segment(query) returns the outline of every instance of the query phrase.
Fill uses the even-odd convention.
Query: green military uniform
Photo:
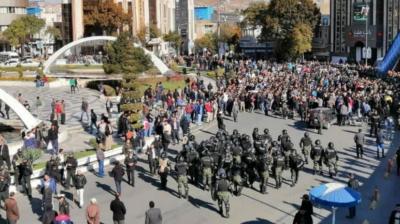
[[[281,154],[280,154],[276,156],[274,160],[275,179],[276,183],[276,187],[277,189],[281,187],[282,183],[282,175],[283,169],[285,165],[285,157]]]
[[[242,169],[241,164],[235,160],[234,159],[233,165],[231,170],[232,174],[232,178],[234,186],[234,189],[237,196],[240,196],[241,194],[242,186],[243,184],[241,175]]]
[[[324,151],[325,163],[328,167],[329,171],[330,178],[331,177],[334,175],[336,176],[337,170],[337,164],[338,158],[336,150],[332,147],[327,146],[329,147]]]
[[[188,165],[187,163],[183,161],[179,161],[175,166],[175,170],[177,171],[178,176],[177,180],[178,184],[178,188],[179,198],[181,198],[182,194],[182,189],[184,186],[185,190],[185,194],[184,198],[188,198],[188,193],[189,189],[188,182],[187,173],[188,169]]]
[[[272,155],[268,153],[267,153],[263,155],[262,156],[259,160],[258,170],[260,178],[260,192],[264,194],[266,193],[266,190],[269,177],[269,168],[273,161]]]
[[[217,182],[216,185],[217,196],[218,200],[219,210],[220,213],[223,217],[223,205],[225,205],[226,215],[225,217],[229,218],[229,208],[230,210],[229,197],[230,185],[228,179],[227,181],[226,176],[223,175]]]
[[[322,174],[322,162],[323,152],[324,150],[321,145],[317,144],[318,145],[313,146],[310,153],[310,156],[313,161],[313,166],[314,174],[315,174],[317,170]]]
[[[201,158],[201,162],[203,175],[203,188],[206,190],[208,190],[208,188],[211,184],[212,176],[212,172],[213,160],[211,156],[207,155],[206,155]]]
[[[304,160],[307,165],[308,163],[308,159],[310,152],[312,148],[312,141],[310,137],[308,137],[308,133],[307,135],[303,137],[300,141],[300,148],[302,149],[302,153],[304,156]]]

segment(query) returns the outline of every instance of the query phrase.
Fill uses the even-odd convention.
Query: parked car
[[[7,67],[15,67],[20,63],[19,59],[13,58],[14,59],[10,59],[6,61],[6,62],[2,64],[2,66]]]
[[[40,63],[36,61],[35,61],[31,58],[26,58],[22,60],[20,64],[21,66],[26,67],[38,67]]]
[[[308,127],[312,128],[319,127],[318,115],[322,110],[323,123],[323,127],[327,129],[335,122],[336,118],[336,113],[334,109],[328,108],[317,108],[309,110],[308,122],[307,120]]]

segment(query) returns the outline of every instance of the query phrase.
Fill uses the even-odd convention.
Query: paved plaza
[[[221,223],[291,223],[301,201],[300,197],[312,187],[326,182],[339,181],[347,182],[347,173],[353,172],[362,184],[361,190],[363,202],[357,209],[357,215],[355,219],[351,220],[346,219],[347,209],[339,209],[337,213],[337,223],[361,223],[366,219],[372,224],[386,223],[390,213],[400,196],[398,189],[398,177],[393,174],[388,179],[384,179],[387,158],[392,157],[399,144],[399,136],[397,132],[392,143],[388,142],[386,147],[390,149],[385,159],[377,160],[374,143],[374,139],[368,138],[364,159],[356,160],[353,136],[359,127],[341,127],[333,126],[329,130],[325,130],[322,136],[315,134],[316,130],[310,130],[313,141],[319,137],[325,147],[330,140],[334,142],[340,158],[338,177],[333,180],[325,176],[312,175],[310,163],[300,174],[299,183],[294,187],[289,187],[290,172],[285,170],[283,187],[279,190],[274,189],[275,181],[271,177],[269,181],[268,194],[264,195],[253,189],[244,188],[241,197],[231,196],[231,216],[228,220],[219,216],[217,202],[211,200],[210,193],[190,185],[189,201],[177,198],[177,184],[173,177],[168,178],[168,191],[158,190],[159,178],[149,174],[145,155],[141,155],[141,161],[138,165],[136,175],[136,185],[134,189],[123,182],[122,189],[122,200],[127,208],[126,220],[130,223],[144,223],[144,214],[148,207],[148,201],[153,200],[162,211],[164,223],[192,223],[196,224]],[[229,117],[225,120],[228,130],[238,129],[242,133],[251,134],[253,128],[258,127],[262,129],[268,127],[276,139],[282,129],[287,129],[296,147],[305,130],[301,123],[297,121],[268,117],[258,113],[245,113],[239,114],[239,122],[234,124]],[[112,223],[112,215],[109,206],[115,186],[111,177],[99,178],[92,173],[87,173],[88,182],[85,192],[85,208],[90,198],[96,197],[101,208],[101,222],[106,223]],[[36,190],[30,203],[26,196],[18,195],[19,208],[22,212],[21,223],[39,223],[41,196]],[[315,207],[314,223],[331,223],[330,212],[322,208]],[[376,185],[380,189],[381,199],[378,203],[376,210],[369,210],[369,199]],[[71,216],[75,223],[85,223],[85,211],[73,205]],[[216,124],[209,126],[207,130],[201,129],[195,132],[198,141],[207,138],[216,131]],[[181,145],[173,146],[169,156],[173,156],[181,149]],[[4,218],[5,213],[2,209],[0,213]],[[253,185],[258,189],[258,182]]]

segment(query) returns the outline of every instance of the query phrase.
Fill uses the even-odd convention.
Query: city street
[[[366,219],[371,223],[380,223],[388,218],[400,194],[397,190],[398,179],[392,174],[386,181],[383,177],[387,159],[393,156],[399,144],[399,136],[397,132],[392,143],[388,142],[387,147],[391,148],[385,159],[377,160],[373,138],[368,138],[364,159],[356,160],[353,139],[354,134],[359,127],[341,127],[333,126],[329,130],[325,130],[322,136],[315,134],[316,130],[310,130],[313,141],[319,137],[325,147],[330,140],[334,142],[336,148],[339,152],[339,176],[333,180],[325,176],[312,175],[310,163],[300,174],[299,182],[295,187],[291,187],[287,184],[290,177],[290,171],[284,171],[284,186],[279,190],[274,189],[275,181],[271,177],[269,181],[268,194],[264,195],[253,189],[244,189],[240,197],[232,196],[230,200],[231,204],[231,217],[227,219],[221,217],[218,213],[218,204],[210,198],[210,193],[190,185],[189,201],[177,198],[177,184],[173,177],[168,178],[168,191],[158,191],[159,179],[149,175],[145,155],[140,156],[143,160],[139,163],[136,174],[136,186],[133,188],[124,183],[122,187],[122,200],[127,208],[126,223],[144,223],[145,212],[148,208],[148,203],[151,199],[162,211],[163,223],[262,223],[291,223],[301,201],[301,196],[308,193],[309,189],[322,183],[337,181],[347,182],[347,176],[349,172],[353,172],[361,183],[362,203],[357,209],[357,217],[352,220],[346,219],[347,209],[339,209],[337,213],[337,223],[361,223]],[[297,121],[268,117],[258,113],[245,113],[239,114],[239,123],[233,123],[229,117],[225,120],[228,130],[238,129],[240,133],[251,134],[253,128],[257,127],[261,130],[269,128],[274,138],[278,137],[282,129],[287,129],[298,150],[298,143],[304,132],[302,124]],[[101,209],[101,221],[107,224],[112,222],[112,215],[109,206],[115,186],[111,177],[99,178],[92,173],[87,173],[88,182],[85,192],[85,208],[91,197],[96,197]],[[30,204],[25,196],[18,195],[19,208],[21,212],[20,223],[39,223],[41,195],[36,192]],[[314,207],[314,223],[331,223],[330,212],[322,208]],[[85,210],[73,205],[71,213],[74,223],[85,223]],[[373,190],[376,185],[380,189],[381,197],[376,210],[372,211],[368,209]],[[207,138],[216,131],[216,125],[212,125],[208,130],[200,130],[195,134],[198,141]],[[175,150],[180,150],[182,145],[171,147]],[[258,182],[253,185],[258,190]],[[5,216],[3,209],[0,215]],[[174,156],[175,151],[169,155]]]

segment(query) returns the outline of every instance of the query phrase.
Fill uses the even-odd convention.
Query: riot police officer
[[[293,144],[291,141],[290,136],[287,136],[285,141],[283,143],[282,151],[284,155],[285,159],[285,169],[288,169],[289,167],[289,157],[290,155],[294,145]]]
[[[292,150],[291,154],[290,155],[290,166],[291,176],[292,186],[293,188],[298,181],[299,173],[299,172],[304,165],[303,159],[301,157],[296,150]]]
[[[267,128],[265,128],[263,132],[265,133],[262,135],[262,138],[265,143],[269,143],[269,144],[273,141],[272,137],[269,132],[269,129]]]
[[[260,191],[262,194],[266,194],[268,180],[269,178],[269,169],[272,164],[273,160],[273,158],[271,154],[269,153],[263,153],[265,154],[261,154],[259,159],[258,162],[258,171],[260,179]]]
[[[9,180],[7,180],[4,176],[0,175],[0,207],[4,208],[3,207],[2,205],[1,207],[1,201],[5,202],[6,201],[4,200],[8,198],[9,190],[10,183]]]
[[[198,176],[199,176],[198,172],[199,160],[199,155],[193,145],[188,144],[187,147],[187,151],[186,155],[187,161],[189,168],[189,174],[192,184],[193,182],[196,186],[197,185],[199,180]]]
[[[188,185],[187,170],[188,172],[188,165],[185,161],[184,158],[180,157],[175,165],[175,171],[177,172],[177,176],[178,188],[179,198],[183,197],[182,196],[182,187],[184,187],[185,191],[185,193],[184,198],[187,199],[188,197],[189,186]]]
[[[229,218],[229,211],[230,207],[229,200],[229,193],[231,189],[230,190],[231,187],[229,182],[226,177],[226,175],[225,173],[221,173],[219,180],[217,180],[216,185],[216,191],[218,200],[219,210],[220,213],[223,217],[223,203],[225,206],[225,210],[226,214],[225,217],[228,218]]]
[[[234,187],[234,193],[237,194],[235,195],[240,197],[243,186],[242,176],[243,168],[240,161],[236,160],[236,158],[233,159],[232,174],[232,179]]]
[[[252,136],[254,142],[258,137],[259,135],[259,132],[258,134],[259,130],[257,127],[253,129]]]
[[[321,145],[321,144],[320,140],[316,140],[315,143],[314,147],[313,145],[310,154],[311,159],[313,160],[313,170],[314,176],[317,171],[318,170],[321,175],[322,173],[322,161],[324,149],[323,148]]]
[[[285,158],[283,154],[282,154],[279,150],[274,158],[274,171],[276,184],[276,188],[278,189],[281,187],[282,183],[282,174],[285,164]]]
[[[284,129],[283,131],[282,129],[282,134],[278,136],[278,141],[280,141],[282,149],[283,148],[284,148],[287,142],[289,137],[288,133],[286,129]]]
[[[240,147],[239,141],[234,141],[234,144],[232,150],[233,157],[238,163],[242,163],[241,162],[242,150],[243,152],[241,145]]]
[[[203,190],[209,190],[209,187],[211,187],[212,171],[214,164],[213,158],[210,155],[209,151],[206,151],[204,156],[201,158],[202,176],[203,186]]]
[[[329,171],[329,175],[331,178],[337,174],[337,162],[339,158],[338,157],[336,150],[335,150],[333,142],[329,142],[328,145],[327,149],[325,149],[324,154],[324,161],[325,163],[328,167]]]
[[[312,147],[312,141],[310,137],[308,132],[305,132],[304,135],[303,139],[302,137],[299,144],[301,149],[302,149],[302,153],[304,156],[304,160],[307,165],[308,163],[308,157]]]
[[[248,149],[243,155],[242,161],[246,164],[246,170],[247,178],[245,181],[246,185],[250,187],[251,188],[253,188],[253,184],[255,181],[257,176],[256,175],[256,169],[255,171],[256,165],[256,158],[254,154],[251,149]]]

